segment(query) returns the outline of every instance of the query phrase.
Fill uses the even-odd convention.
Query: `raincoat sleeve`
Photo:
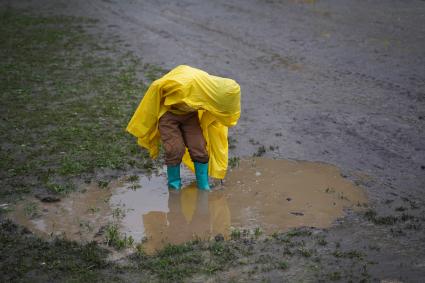
[[[139,145],[149,150],[151,158],[157,158],[159,150],[158,145],[159,145],[159,141],[158,120],[163,113],[161,113],[161,97],[159,94],[160,89],[157,82],[154,82],[148,89],[145,95],[136,110],[126,129],[128,132],[137,137]]]

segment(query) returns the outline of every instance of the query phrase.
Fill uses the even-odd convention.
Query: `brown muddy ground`
[[[43,0],[39,1],[3,1],[2,5],[6,4],[22,8],[31,8],[34,13],[61,14],[90,17],[100,20],[98,29],[106,35],[120,36],[124,47],[132,51],[146,62],[169,69],[179,64],[189,64],[206,70],[211,73],[235,78],[242,86],[242,116],[239,125],[230,131],[235,146],[230,153],[234,156],[249,156],[258,153],[270,158],[319,161],[337,165],[346,176],[365,187],[374,213],[365,218],[358,214],[350,214],[326,232],[330,240],[345,249],[361,249],[372,263],[367,270],[375,280],[387,279],[408,282],[422,282],[425,277],[425,236],[423,219],[425,202],[425,51],[425,2],[417,0],[407,1],[268,1],[262,0],[236,1],[58,1]],[[418,218],[421,225],[413,226],[405,222],[410,216]],[[281,277],[272,275],[269,280],[279,282]],[[394,216],[395,221],[385,221],[387,216]],[[222,278],[234,278],[227,273]]]

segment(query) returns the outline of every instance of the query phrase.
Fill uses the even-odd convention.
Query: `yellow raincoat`
[[[147,91],[127,127],[127,131],[138,138],[138,144],[148,149],[152,158],[157,158],[159,150],[160,136],[158,128],[158,122],[161,116],[169,110],[172,105],[184,103],[190,107],[197,110],[204,137],[207,143],[207,150],[209,154],[209,176],[223,180],[227,171],[228,153],[228,143],[227,139],[228,127],[236,125],[240,115],[240,86],[233,80],[211,75],[201,70],[185,65],[179,65],[161,78],[153,82]],[[194,167],[187,149],[182,161],[193,171]]]

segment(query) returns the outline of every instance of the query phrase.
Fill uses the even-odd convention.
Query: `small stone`
[[[61,200],[59,197],[51,194],[38,194],[34,196],[42,202],[47,202],[49,203],[53,202],[57,202]]]
[[[21,234],[32,234],[32,233],[28,228],[24,227],[23,227],[21,231]]]
[[[285,199],[288,201],[288,202],[292,200],[293,199],[289,197]]]
[[[221,234],[217,234],[214,238],[216,242],[224,241],[224,236],[220,233]]]
[[[103,225],[105,226],[100,227],[98,231],[95,235],[94,237],[98,237],[102,236],[105,232],[107,227],[107,225]]]

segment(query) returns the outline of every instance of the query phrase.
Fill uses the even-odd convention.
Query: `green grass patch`
[[[105,236],[107,245],[112,246],[117,249],[119,250],[124,248],[133,246],[135,240],[131,237],[133,236],[128,236],[128,237],[120,232],[117,224],[112,224],[110,223],[106,228],[106,232]]]
[[[203,258],[199,249],[194,249],[191,244],[175,245],[169,244],[156,255],[154,256],[146,256],[142,254],[138,259],[140,269],[149,271],[157,276],[161,281],[174,282],[181,282],[184,278],[188,277],[202,269]]]
[[[82,174],[90,177],[96,170],[104,168],[122,170],[130,168],[152,169],[152,162],[148,161],[147,153],[141,150],[132,137],[125,132],[125,128],[145,90],[145,85],[137,77],[138,71],[143,71],[142,64],[136,57],[129,53],[120,52],[116,46],[88,35],[83,29],[94,24],[92,20],[70,17],[37,17],[13,10],[7,9],[0,12],[0,63],[0,88],[2,92],[0,98],[0,177],[1,186],[0,197],[12,197],[18,193],[30,191],[34,188],[44,188],[59,193],[63,193],[74,190],[73,181]],[[152,79],[160,73],[159,69],[149,65],[146,69]]]
[[[369,221],[377,225],[394,225],[398,220],[399,219],[395,216],[389,215],[391,216],[378,216],[376,212],[376,211],[370,209],[364,213],[364,217]]]
[[[112,275],[105,276],[98,270],[103,270],[109,267],[105,261],[106,251],[101,248],[94,242],[83,245],[74,242],[57,239],[49,242],[34,237],[18,227],[9,221],[5,221],[0,224],[0,249],[2,252],[0,255],[0,268],[2,271],[0,275],[0,281],[5,282],[18,282],[39,281],[50,282],[54,281],[61,282],[65,281],[84,282],[91,282],[104,280],[111,281],[116,281]]]

